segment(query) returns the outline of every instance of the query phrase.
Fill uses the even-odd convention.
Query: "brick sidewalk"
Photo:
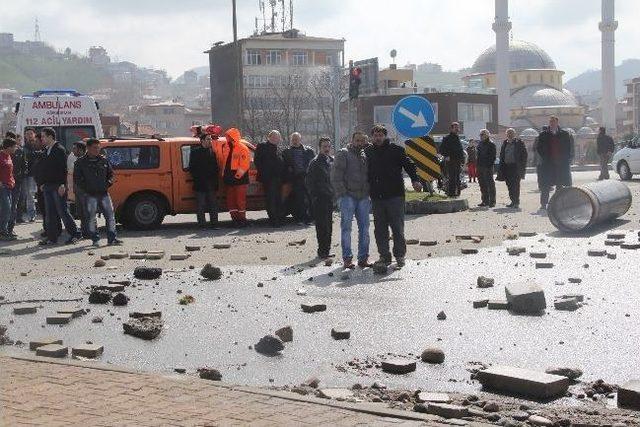
[[[444,425],[427,415],[404,412],[407,417],[415,416],[415,420],[392,418],[398,412],[381,409],[378,415],[348,409],[359,404],[338,405],[333,402],[316,399],[299,398],[289,394],[240,387],[236,388],[190,377],[175,378],[153,374],[135,373],[79,363],[62,363],[47,360],[0,357],[0,426],[40,425],[53,426],[188,426],[241,425],[263,426],[272,425],[334,425],[338,426],[373,425]],[[392,415],[386,418],[380,414]]]

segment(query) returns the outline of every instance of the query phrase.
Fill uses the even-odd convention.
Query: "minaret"
[[[498,102],[498,124],[502,126],[510,126],[511,122],[510,111],[510,79],[509,72],[510,68],[509,55],[509,33],[512,27],[508,14],[508,0],[495,0],[495,20],[492,27],[496,34],[496,75]]]
[[[609,131],[615,132],[616,126],[616,107],[615,84],[615,32],[619,23],[614,18],[614,0],[602,0],[602,20],[599,24],[599,28],[602,34],[601,48],[602,60],[602,97],[601,101],[602,123]]]

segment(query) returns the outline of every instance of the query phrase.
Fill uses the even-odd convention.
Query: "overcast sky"
[[[230,0],[0,0],[0,32],[13,32],[18,40],[33,39],[34,18],[39,17],[42,39],[62,50],[68,46],[75,52],[85,53],[90,45],[103,45],[113,58],[165,69],[175,78],[190,68],[208,64],[204,52],[213,42],[232,40]],[[309,35],[346,38],[346,60],[378,56],[383,64],[389,63],[389,51],[395,48],[398,52],[397,62],[401,65],[408,63],[436,62],[451,70],[470,66],[478,55],[496,40],[491,28],[494,17],[494,0],[342,0],[294,0],[294,26]],[[514,38],[534,42],[547,51],[569,78],[589,69],[600,68],[600,0],[510,0],[510,9]],[[616,15],[619,25],[616,35],[616,64],[627,58],[640,57],[637,47],[640,36],[640,0],[616,0]],[[258,0],[238,0],[239,37],[249,36],[254,31],[254,18],[259,15]]]

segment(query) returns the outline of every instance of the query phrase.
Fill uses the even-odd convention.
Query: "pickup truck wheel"
[[[151,194],[142,194],[133,197],[127,204],[126,221],[128,227],[140,230],[148,230],[158,228],[166,215],[164,202],[158,196]]]
[[[618,166],[618,173],[620,177],[620,179],[624,181],[628,181],[632,179],[632,174],[630,169],[629,166],[626,161],[621,161]]]

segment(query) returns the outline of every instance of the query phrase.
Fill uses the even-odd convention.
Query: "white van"
[[[74,90],[41,90],[29,95],[22,96],[16,106],[16,132],[23,135],[25,128],[32,127],[38,130],[47,127],[51,127],[56,130],[57,140],[70,152],[73,143],[79,140],[90,137],[103,138],[103,133],[97,103],[91,96],[83,95]]]

